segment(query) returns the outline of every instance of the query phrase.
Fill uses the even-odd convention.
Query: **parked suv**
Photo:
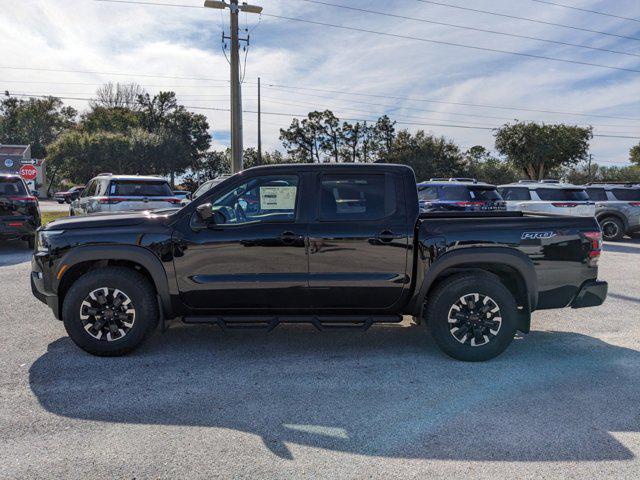
[[[167,181],[158,177],[147,176],[100,174],[89,182],[80,197],[72,202],[70,208],[70,215],[78,215],[105,212],[151,210],[176,207],[180,205],[180,199],[174,195]]]
[[[21,177],[17,175],[7,174],[0,174],[0,239],[6,240],[21,239],[27,241],[29,247],[34,248],[34,242],[35,232],[41,223],[41,218],[37,198],[34,194],[30,193],[25,183]]]
[[[498,191],[507,204],[507,210],[513,211],[534,212],[565,215],[595,217],[595,203],[591,200],[583,187],[565,183],[561,183],[557,180],[544,180],[538,181],[522,180],[516,183],[507,184],[498,186]]]
[[[70,204],[74,200],[78,198],[82,193],[85,187],[83,185],[79,186],[75,186],[65,191],[54,192],[53,198],[60,204],[66,203]]]
[[[443,179],[433,178],[426,182],[418,183],[418,193],[420,209],[422,212],[443,211],[495,211],[506,210],[506,205],[495,186],[472,179],[466,178],[457,178]]]
[[[640,186],[626,183],[590,183],[586,185],[586,190],[589,196],[596,204],[596,216],[601,226],[605,240],[614,241],[620,240],[626,234],[631,234],[640,231]]]

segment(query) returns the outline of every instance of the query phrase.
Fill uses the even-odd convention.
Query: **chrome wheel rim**
[[[80,308],[80,317],[85,331],[96,340],[110,342],[119,340],[125,337],[133,327],[135,322],[136,311],[130,298],[123,292],[117,289],[106,287],[100,287],[89,293],[82,302]]]
[[[619,231],[619,229],[616,223],[611,221],[607,221],[603,223],[602,228],[604,236],[608,238],[612,238],[618,235]]]
[[[489,343],[498,335],[502,325],[502,319],[500,309],[496,301],[489,296],[478,293],[471,293],[461,296],[451,307],[448,314],[448,321],[450,334],[460,343],[473,347],[477,347],[485,345]]]

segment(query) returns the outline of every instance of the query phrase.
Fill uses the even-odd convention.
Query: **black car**
[[[20,239],[26,241],[31,249],[34,247],[35,230],[40,226],[41,220],[37,197],[29,191],[25,183],[20,176],[9,174],[0,174],[0,239],[7,240]]]
[[[421,212],[454,211],[506,211],[506,203],[499,194],[496,186],[480,182],[474,179],[460,178],[451,178],[449,179],[432,179],[427,182],[422,182],[417,185],[420,208]]]
[[[365,329],[375,323],[394,323],[409,315],[429,324],[436,343],[452,357],[473,362],[498,356],[512,341],[517,330],[528,333],[532,314],[536,310],[600,305],[606,297],[607,284],[597,279],[602,234],[595,218],[546,216],[516,212],[446,212],[420,214],[414,172],[406,166],[383,164],[298,164],[254,167],[237,174],[215,186],[182,209],[66,218],[52,222],[39,230],[32,265],[31,283],[34,295],[49,306],[77,345],[95,355],[121,355],[134,349],[164,320],[178,318],[189,324],[213,323],[225,328],[274,328],[280,323],[308,322],[320,329],[351,327]]]

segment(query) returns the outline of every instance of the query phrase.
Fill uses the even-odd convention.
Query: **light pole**
[[[229,4],[223,1],[205,0],[204,4],[205,8],[222,9],[228,8],[230,11],[230,34],[229,38],[231,43],[230,61],[231,109],[231,154],[232,158],[231,173],[237,173],[243,169],[242,109],[241,91],[239,65],[239,44],[240,40],[248,42],[248,38],[244,39],[240,39],[238,33],[238,15],[239,11],[258,14],[262,12],[262,7],[251,5],[244,3],[239,5],[237,0],[229,0]]]

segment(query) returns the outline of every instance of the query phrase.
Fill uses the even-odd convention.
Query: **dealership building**
[[[45,161],[41,159],[35,159],[31,158],[31,149],[30,145],[6,145],[0,144],[0,173],[10,173],[20,175],[25,181],[32,191],[37,190],[42,198],[46,195],[46,178]]]

